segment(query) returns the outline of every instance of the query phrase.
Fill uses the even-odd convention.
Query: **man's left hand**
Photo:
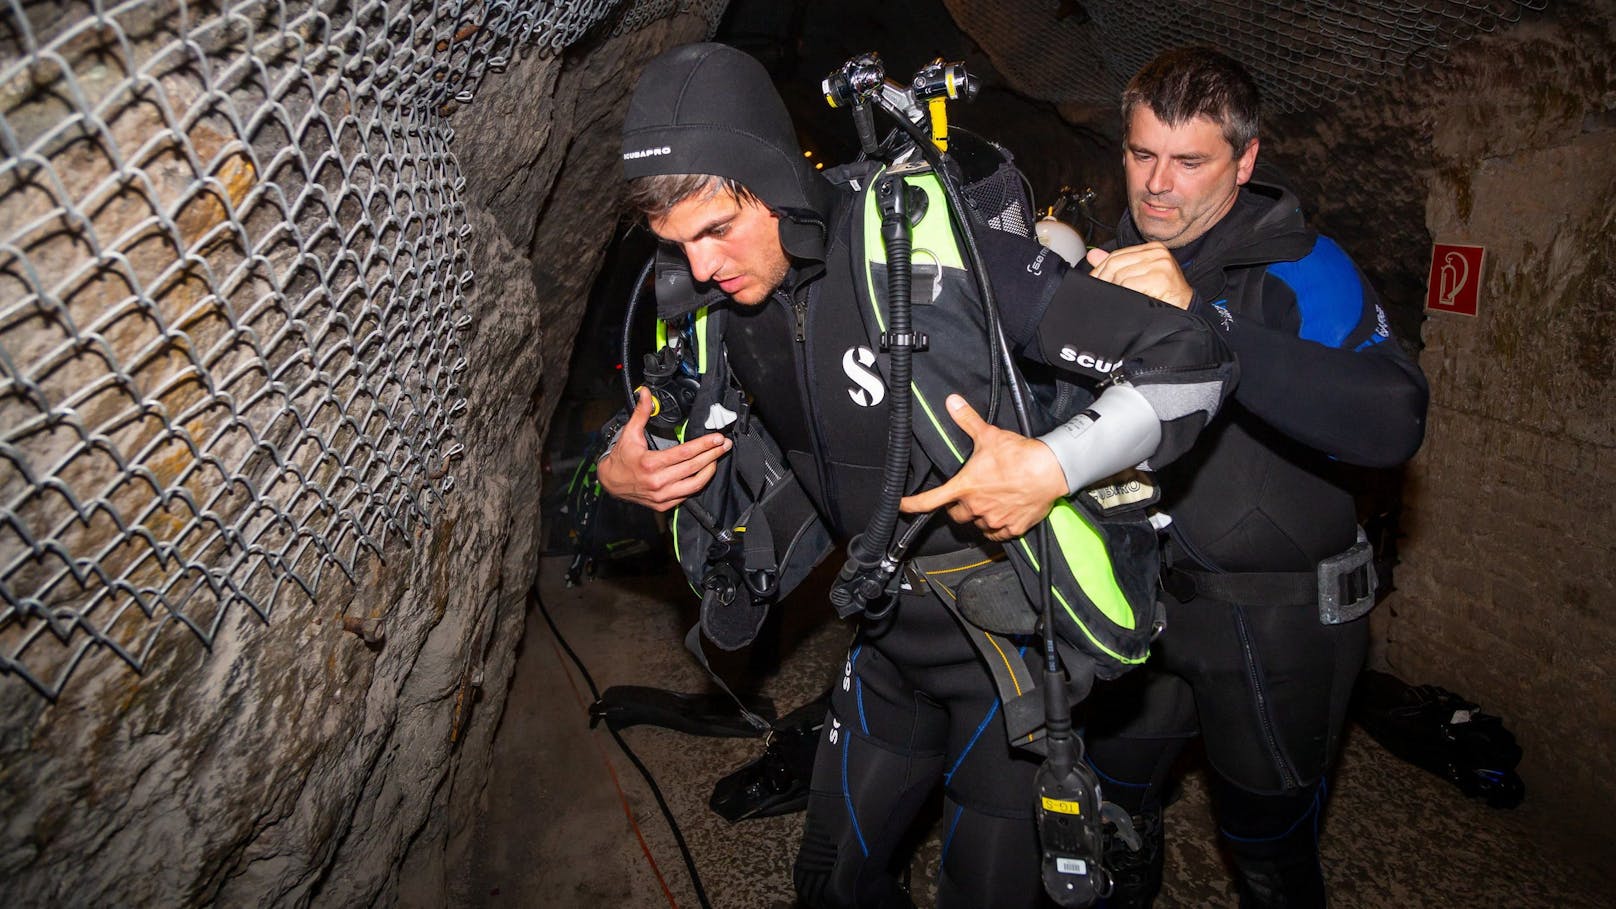
[[[1109,253],[1098,248],[1089,250],[1086,257],[1093,267],[1093,277],[1127,288],[1165,302],[1177,308],[1187,310],[1193,299],[1193,291],[1170,250],[1159,241],[1122,248]]]
[[[945,484],[901,499],[900,508],[904,513],[923,513],[947,506],[947,514],[954,522],[973,524],[991,540],[1003,542],[1023,535],[1047,515],[1056,500],[1067,493],[1064,473],[1053,453],[1043,442],[990,425],[960,395],[950,395],[945,403],[952,418],[972,439],[973,451],[959,471]]]

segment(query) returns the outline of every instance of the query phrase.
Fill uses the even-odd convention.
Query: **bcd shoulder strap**
[[[676,557],[694,591],[701,597],[700,624],[703,634],[719,648],[733,651],[754,640],[770,606],[790,592],[833,547],[831,537],[772,437],[752,415],[745,395],[732,379],[721,343],[726,312],[722,308],[702,307],[672,324],[659,320],[656,331],[659,350],[675,345],[681,368],[693,372],[697,388],[677,432],[680,442],[716,432],[730,436],[733,448],[718,461],[715,474],[705,487],[674,510],[670,523]]]

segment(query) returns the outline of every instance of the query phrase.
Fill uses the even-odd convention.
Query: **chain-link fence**
[[[457,381],[469,365],[459,349],[473,277],[466,258],[467,221],[445,103],[470,100],[483,78],[521,50],[558,51],[594,29],[619,31],[693,8],[715,25],[725,2],[674,3],[583,0],[548,2],[232,2],[6,3],[0,10],[0,489],[0,672],[54,698],[87,655],[110,650],[138,671],[177,639],[162,633],[176,623],[210,643],[231,610],[244,605],[265,620],[288,602],[306,607],[328,580],[351,582],[366,555],[379,556],[388,538],[428,522],[453,485],[457,418],[467,406]]]
[[[1524,9],[1543,9],[1549,0],[1286,0],[1004,0],[944,0],[954,18],[986,51],[1014,89],[1045,101],[1114,105],[1129,77],[1161,51],[1182,45],[1209,44],[1228,53],[1252,70],[1271,112],[1306,110],[1353,93],[1407,67],[1443,61],[1450,47],[1472,35],[1518,19]]]

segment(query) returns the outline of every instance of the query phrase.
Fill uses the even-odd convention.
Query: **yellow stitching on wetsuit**
[[[1002,649],[999,646],[993,635],[983,631],[985,636],[1001,657],[1010,673],[1011,680],[1019,697],[1022,693],[1022,689],[1016,676],[1015,670]]]
[[[932,582],[933,576],[974,569],[998,560],[990,558],[978,562],[956,568],[940,569],[922,572],[924,577],[949,596],[951,600],[958,600],[953,590],[940,582]]]
[[[942,569],[924,572],[927,577],[934,575],[950,573],[972,569],[998,561],[1000,559],[988,558],[978,562],[956,568]]]

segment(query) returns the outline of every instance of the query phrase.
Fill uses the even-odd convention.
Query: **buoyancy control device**
[[[699,632],[721,650],[734,650],[752,643],[773,605],[795,587],[833,549],[832,537],[770,435],[752,415],[745,394],[731,378],[721,347],[726,310],[703,305],[689,289],[688,265],[680,256],[661,249],[643,271],[624,326],[622,363],[629,363],[630,326],[651,269],[655,268],[657,305],[656,350],[643,357],[643,384],[653,397],[653,414],[647,424],[648,444],[662,449],[715,432],[731,438],[732,450],[717,462],[715,475],[702,490],[680,504],[669,519],[675,557],[701,601]],[[634,383],[625,369],[624,388],[630,411],[637,400]],[[693,637],[688,643],[701,659]]]
[[[875,518],[853,542],[831,598],[839,613],[882,613],[895,598],[906,551],[927,520],[923,516],[899,533],[898,500],[905,492],[912,443],[946,475],[953,475],[970,455],[970,439],[942,411],[942,397],[960,392],[990,421],[1032,436],[1035,401],[1007,346],[993,297],[992,283],[975,239],[976,215],[964,200],[947,143],[946,100],[974,96],[977,85],[961,65],[934,61],[906,87],[886,79],[879,57],[867,53],[851,60],[824,81],[824,95],[833,107],[850,108],[866,157],[884,163],[867,171],[860,189],[864,215],[855,219],[854,249],[862,252],[867,278],[860,289],[871,339],[884,353],[891,419],[883,491]],[[1006,564],[980,570],[976,580],[1002,608],[1007,600],[1042,605],[1036,629],[1043,638],[1043,762],[1035,778],[1045,890],[1059,906],[1090,906],[1110,892],[1110,879],[1101,864],[1106,806],[1071,725],[1071,690],[1085,693],[1094,676],[1112,677],[1143,661],[1161,620],[1156,591],[1155,535],[1146,521],[1104,523],[1084,495],[1058,501],[1047,518],[1025,536],[1004,545]],[[917,245],[927,250],[936,288],[926,306],[912,306],[915,270],[911,254]],[[897,125],[888,139],[876,141],[872,111],[881,111]],[[1007,392],[1015,418],[999,414],[1000,395]],[[1040,413],[1044,423],[1069,414]],[[1003,692],[1009,729],[1012,700]]]

